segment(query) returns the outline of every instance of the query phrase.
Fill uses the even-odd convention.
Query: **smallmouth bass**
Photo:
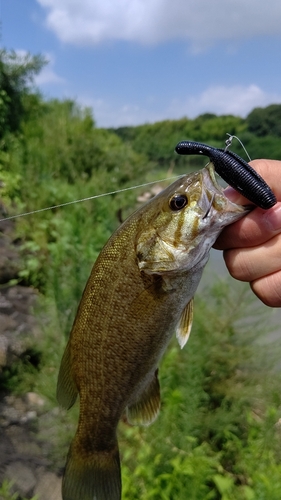
[[[79,392],[80,400],[80,413],[77,431],[69,449],[62,489],[63,500],[121,500],[121,483],[120,462],[116,432],[118,423],[125,411],[129,423],[148,425],[156,419],[160,409],[160,389],[158,379],[158,364],[174,332],[182,348],[187,342],[192,324],[193,310],[193,297],[208,259],[210,249],[223,228],[244,216],[250,210],[229,201],[216,181],[213,165],[209,164],[203,170],[181,177],[129,217],[108,240],[94,265],[83,294],[61,364],[58,381],[57,396],[59,403],[69,409],[74,403]]]

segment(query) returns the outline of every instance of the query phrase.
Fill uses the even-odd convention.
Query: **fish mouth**
[[[207,188],[214,189],[214,188],[218,191],[220,195],[223,195],[226,200],[231,203],[232,206],[243,208],[243,210],[248,212],[252,211],[255,207],[254,205],[250,204],[241,205],[231,201],[225,194],[224,190],[225,188],[219,184],[218,180],[218,176],[221,180],[222,178],[217,175],[216,176],[215,168],[212,162],[209,162],[203,170],[208,172],[208,176],[203,174],[204,180],[204,182]]]
[[[207,218],[211,214],[213,206],[216,206],[216,209],[220,211],[224,211],[236,213],[239,219],[239,214],[244,214],[251,211],[254,208],[253,205],[243,205],[237,204],[233,202],[226,196],[224,192],[224,188],[219,184],[215,171],[214,165],[210,162],[202,171],[203,177],[203,184],[205,188],[209,193],[209,203],[203,218]]]
[[[214,166],[212,162],[209,162],[203,170],[207,170],[209,174],[209,176],[205,176],[204,182],[206,182],[206,180],[208,184],[208,177],[211,182],[209,186],[206,187],[214,187],[222,194],[224,194],[223,189],[223,188],[218,182],[216,175]]]

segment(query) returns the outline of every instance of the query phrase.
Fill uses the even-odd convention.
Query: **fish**
[[[60,405],[68,409],[73,405],[78,395],[80,400],[80,412],[77,430],[68,453],[62,485],[62,500],[121,500],[121,473],[117,434],[118,423],[125,415],[128,422],[134,425],[148,425],[156,419],[160,409],[160,388],[158,378],[159,363],[174,333],[182,349],[186,343],[190,333],[193,316],[193,298],[209,256],[210,249],[223,228],[241,218],[249,211],[249,207],[234,204],[224,195],[223,190],[216,180],[214,166],[210,162],[204,169],[181,177],[136,211],[115,231],[103,248],[94,265],[82,296],[60,367],[57,388],[57,398]]]

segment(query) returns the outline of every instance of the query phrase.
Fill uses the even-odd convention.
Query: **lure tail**
[[[121,500],[121,477],[120,462],[117,439],[114,448],[110,451],[93,452],[88,449],[84,450],[79,444],[77,435],[76,435],[70,448],[67,460],[65,473],[62,485],[62,496],[63,500]]]

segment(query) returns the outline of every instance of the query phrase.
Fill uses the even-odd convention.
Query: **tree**
[[[256,135],[260,137],[271,135],[281,137],[281,104],[273,104],[263,108],[256,108],[247,116],[246,121],[248,124],[248,130]]]
[[[4,136],[6,132],[15,132],[19,129],[21,121],[28,111],[28,107],[25,103],[27,96],[31,95],[31,90],[33,90],[34,76],[39,73],[42,68],[47,62],[41,55],[32,56],[28,53],[20,55],[13,51],[9,52],[4,49],[0,50],[0,139]]]

